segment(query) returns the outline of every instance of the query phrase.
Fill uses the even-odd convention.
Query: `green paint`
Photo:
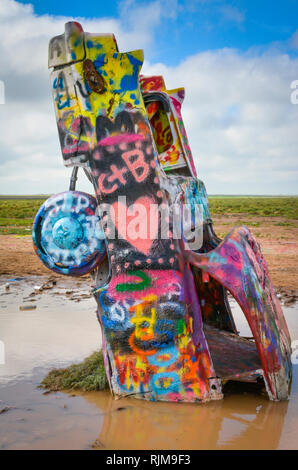
[[[179,319],[177,322],[177,333],[179,334],[183,334],[185,330],[185,324],[184,319]]]
[[[119,292],[139,291],[149,287],[151,286],[151,278],[144,273],[146,272],[140,271],[130,271],[129,270],[128,275],[132,276],[136,276],[140,278],[141,278],[142,282],[126,283],[121,283],[116,286],[116,291]]]

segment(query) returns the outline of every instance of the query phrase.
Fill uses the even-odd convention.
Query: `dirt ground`
[[[298,291],[298,227],[297,220],[291,220],[282,218],[258,217],[233,215],[213,216],[215,232],[221,237],[225,236],[233,227],[241,225],[246,225],[253,233],[261,245],[262,251],[268,264],[271,277],[274,285],[281,294],[287,293],[295,296]],[[45,275],[50,274],[60,277],[52,273],[43,265],[36,255],[33,249],[31,237],[21,237],[13,235],[2,235],[0,238],[0,274],[8,274],[13,276],[28,275]]]

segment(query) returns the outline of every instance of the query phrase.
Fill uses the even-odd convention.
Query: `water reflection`
[[[97,448],[116,449],[216,449],[275,449],[279,447],[280,440],[288,407],[288,402],[278,403],[269,402],[267,399],[253,395],[229,396],[222,401],[206,404],[201,406],[185,404],[153,403],[142,402],[135,399],[123,399],[115,402],[108,393],[92,393],[84,395],[87,401],[97,406],[104,415],[102,427],[96,441]]]

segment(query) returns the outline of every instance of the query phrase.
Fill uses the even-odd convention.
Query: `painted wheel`
[[[106,253],[104,235],[100,225],[100,220],[96,213],[97,204],[95,198],[85,193],[77,191],[67,191],[55,195],[46,200],[37,213],[34,222],[32,235],[35,251],[43,263],[50,269],[60,274],[75,276],[79,276],[88,273],[93,270],[101,263],[104,258]]]

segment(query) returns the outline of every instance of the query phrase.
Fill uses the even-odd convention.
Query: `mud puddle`
[[[113,400],[109,392],[71,394],[59,393],[46,394],[37,387],[50,368],[64,366],[81,360],[100,347],[101,337],[95,311],[95,302],[90,296],[88,281],[58,280],[53,285],[47,277],[33,276],[24,279],[1,276],[0,281],[0,340],[5,347],[5,364],[0,364],[0,449],[219,449],[298,449],[298,366],[294,364],[294,373],[291,397],[288,402],[273,403],[263,396],[238,391],[229,392],[223,400],[202,405],[158,403],[152,403],[134,399]],[[298,337],[298,304],[284,309],[293,342]],[[232,307],[238,328],[244,336],[250,336],[250,330],[239,308],[233,303]],[[35,305],[36,309],[20,310],[20,306]],[[45,283],[49,287],[40,291],[36,288]],[[9,289],[4,288],[9,283]]]

